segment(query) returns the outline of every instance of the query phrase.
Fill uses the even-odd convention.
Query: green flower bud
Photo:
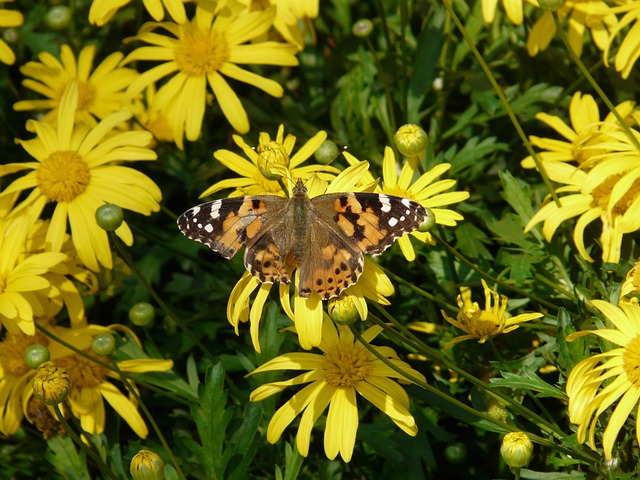
[[[436,220],[435,215],[431,209],[427,208],[426,209],[427,215],[425,221],[418,227],[418,231],[423,232],[427,232],[431,230],[435,225],[436,224]]]
[[[99,227],[106,231],[111,232],[117,230],[123,222],[124,218],[123,210],[119,206],[112,204],[105,204],[98,208],[95,215],[96,221]]]
[[[134,480],[162,480],[165,475],[165,466],[163,461],[156,453],[146,450],[140,450],[132,459],[130,465],[130,473],[133,479]]]
[[[428,137],[425,131],[419,125],[411,124],[406,124],[399,128],[394,137],[394,142],[399,152],[406,157],[414,157],[423,155],[426,150],[428,142]]]
[[[34,396],[43,402],[49,405],[56,405],[65,400],[68,395],[70,388],[70,382],[69,377],[65,369],[57,366],[50,362],[45,362],[38,367],[32,384]]]
[[[325,140],[316,151],[314,154],[315,159],[320,163],[326,165],[330,163],[339,155],[340,151],[335,142],[329,140]]]
[[[144,302],[140,302],[131,307],[129,311],[129,319],[134,325],[142,327],[146,327],[152,324],[154,320],[155,316],[155,311],[152,305],[148,303]]]
[[[364,38],[368,36],[372,33],[373,28],[373,24],[370,20],[366,19],[360,19],[354,24],[352,28],[352,32],[355,36],[360,38]]]
[[[93,340],[91,347],[94,353],[100,356],[108,356],[112,354],[116,347],[116,342],[115,337],[111,334],[107,333],[96,336]]]
[[[456,442],[456,443],[449,445],[445,448],[444,454],[445,458],[449,464],[454,465],[458,465],[462,464],[466,461],[467,457],[467,449],[465,445],[460,442]]]
[[[505,463],[512,468],[521,468],[526,466],[529,462],[532,456],[533,450],[533,444],[525,432],[510,432],[504,437],[500,451]]]
[[[71,10],[68,6],[62,5],[58,5],[53,7],[46,13],[45,18],[45,22],[47,26],[53,30],[59,31],[64,30],[69,26],[71,19]]]
[[[347,325],[354,323],[359,317],[359,313],[353,300],[347,295],[329,300],[327,307],[328,314],[336,324]]]
[[[43,345],[39,344],[34,344],[26,348],[24,354],[24,359],[27,366],[32,369],[36,369],[42,364],[50,360],[50,353],[47,347]]]

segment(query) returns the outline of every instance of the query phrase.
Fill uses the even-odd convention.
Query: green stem
[[[531,156],[543,180],[555,203],[560,207],[561,203],[542,163],[538,157],[518,120],[500,86],[476,46],[473,40],[469,37],[468,33],[456,13],[452,5],[452,0],[444,0],[443,4],[469,47],[496,93],[517,133],[526,149]]]
[[[172,310],[157,293],[142,274],[114,232],[109,232],[109,236],[119,255],[125,262],[149,294],[160,307],[166,315],[170,317],[202,352],[206,356],[210,359],[212,363],[216,363],[214,357],[200,340]]]
[[[89,447],[82,439],[71,427],[71,426],[64,416],[58,404],[52,406],[53,409],[58,421],[64,426],[66,432],[70,437],[79,447],[87,455],[97,464],[102,473],[106,474],[111,480],[118,480],[118,478],[111,470],[94,448],[95,448],[89,435],[83,432],[83,434],[92,448]],[[67,409],[70,413],[72,409],[67,405]]]
[[[629,126],[621,116],[611,101],[593,77],[584,64],[573,50],[563,30],[558,17],[557,12],[553,12],[553,18],[556,28],[557,33],[563,43],[571,58],[587,81],[603,101],[607,107],[613,114],[621,127],[625,132],[630,141],[639,152],[640,150],[640,142],[633,133]]]

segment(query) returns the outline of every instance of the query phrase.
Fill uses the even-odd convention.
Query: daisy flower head
[[[585,248],[584,235],[586,227],[595,220],[600,220],[602,227],[599,240],[603,262],[618,263],[620,259],[623,237],[640,229],[640,169],[637,165],[640,159],[625,135],[619,135],[619,143],[615,147],[619,151],[609,154],[587,173],[579,168],[567,165],[557,171],[554,180],[566,185],[555,190],[560,195],[560,204],[551,201],[543,206],[531,219],[525,228],[526,233],[539,223],[543,222],[543,234],[546,240],[550,241],[561,223],[571,218],[579,216],[574,228],[573,238],[577,249],[582,258],[591,262],[595,261]]]
[[[241,176],[237,178],[226,179],[216,183],[201,194],[201,198],[228,188],[236,189],[228,196],[255,195],[259,194],[288,195],[289,191],[283,189],[283,180],[291,189],[299,178],[307,180],[313,176],[323,180],[325,188],[327,184],[324,180],[333,179],[338,170],[333,167],[314,164],[303,165],[318,149],[326,139],[327,135],[325,131],[319,131],[293,154],[297,138],[291,134],[284,135],[284,126],[280,125],[274,139],[266,132],[260,132],[258,145],[254,148],[249,145],[238,135],[233,135],[233,140],[242,151],[246,158],[229,150],[221,149],[214,152],[214,157],[224,166]]]
[[[515,25],[520,25],[523,21],[523,0],[502,0],[502,4],[506,14],[510,21]],[[498,0],[482,0],[482,12],[485,23],[489,23],[493,22],[498,2]]]
[[[615,328],[576,332],[566,337],[569,341],[588,335],[595,335],[619,347],[609,351],[596,354],[578,363],[570,372],[566,386],[566,391],[569,398],[568,408],[571,422],[578,425],[577,438],[581,443],[588,439],[590,447],[596,450],[596,426],[601,415],[613,404],[617,404],[607,421],[603,420],[607,424],[601,439],[605,457],[611,459],[614,446],[619,432],[634,410],[638,408],[640,397],[640,322],[640,307],[636,304],[623,304],[616,306],[602,300],[592,300],[593,305],[612,323]],[[640,432],[634,419],[636,426],[636,435],[640,442]]]
[[[186,14],[184,6],[184,0],[142,0],[143,5],[151,17],[157,21],[163,21],[165,14],[165,9],[171,18],[176,22],[186,22]],[[116,13],[122,8],[129,4],[133,0],[92,0],[88,18],[91,23],[98,26],[102,26],[111,20]]]
[[[432,212],[436,223],[445,226],[455,226],[459,220],[463,220],[463,216],[452,210],[443,207],[466,200],[469,196],[468,192],[461,191],[445,192],[455,185],[456,181],[452,179],[435,181],[452,166],[447,163],[440,164],[420,176],[414,181],[415,167],[411,162],[407,162],[403,165],[399,176],[397,172],[399,167],[393,151],[390,147],[385,147],[382,172],[383,181],[378,191],[389,194],[413,199]],[[416,255],[408,234],[396,240],[403,254],[408,261],[413,261]],[[432,236],[427,232],[414,231],[410,235],[422,242],[433,243]]]
[[[15,103],[13,109],[19,111],[29,111],[33,110],[46,111],[41,121],[55,124],[63,96],[69,84],[73,82],[77,83],[78,93],[78,102],[75,120],[83,122],[90,126],[94,126],[111,113],[132,109],[131,101],[126,96],[126,89],[139,74],[135,70],[119,66],[124,55],[119,52],[112,53],[94,68],[96,45],[85,46],[76,58],[69,45],[61,45],[60,60],[47,52],[43,52],[38,55],[38,61],[31,61],[20,67],[21,73],[26,77],[21,84],[46,98],[45,99],[23,100]]]
[[[536,114],[536,118],[550,127],[566,139],[562,140],[532,136],[528,137],[533,145],[545,151],[537,153],[539,159],[545,166],[551,179],[555,180],[555,169],[552,162],[565,162],[577,164],[583,170],[589,170],[608,152],[607,145],[611,140],[608,133],[620,131],[620,126],[614,115],[610,111],[602,121],[597,103],[591,95],[577,92],[573,96],[569,107],[570,125],[566,124],[560,117],[542,112]],[[616,106],[616,110],[629,126],[634,124],[635,102],[626,101]],[[535,168],[535,163],[532,157],[528,156],[521,162],[522,168]]]
[[[477,339],[479,343],[483,344],[490,338],[501,334],[508,333],[518,328],[519,324],[542,317],[542,313],[534,313],[522,314],[512,317],[506,311],[508,304],[508,298],[489,288],[486,282],[481,279],[485,297],[485,305],[484,309],[476,302],[471,301],[471,289],[467,287],[461,287],[461,293],[457,298],[457,302],[460,309],[456,319],[450,317],[441,309],[442,315],[448,322],[466,333],[466,334],[455,338],[446,345],[445,349],[450,347],[460,342],[472,339]]]
[[[38,331],[34,336],[28,336],[21,332],[6,335],[0,343],[0,431],[8,436],[16,432],[24,418],[31,422],[36,422],[37,418],[29,417],[29,411],[38,406],[31,387],[36,372],[25,363],[25,352],[31,345],[43,345],[48,349],[51,363],[67,371],[71,385],[67,400],[73,414],[78,417],[84,430],[90,433],[101,433],[104,429],[106,417],[104,401],[108,403],[122,419],[126,421],[135,433],[144,438],[148,432],[146,425],[139,413],[134,399],[124,395],[111,381],[120,377],[114,372],[103,365],[112,361],[105,357],[98,357],[90,348],[95,337],[102,334],[116,334],[125,327],[119,326],[107,327],[92,325],[70,328],[52,325],[48,321],[44,321],[45,328],[62,341],[84,352],[86,356],[76,353],[61,343]],[[126,373],[141,373],[155,371],[165,371],[172,368],[172,361],[143,358],[116,361],[120,370]],[[132,332],[125,328],[126,335],[125,341],[138,341]],[[96,363],[94,359],[100,360],[103,364]]]
[[[312,428],[324,411],[328,408],[324,437],[324,450],[328,458],[332,460],[339,454],[345,462],[349,462],[352,456],[359,422],[357,400],[358,395],[371,403],[388,416],[403,431],[412,436],[417,435],[417,424],[409,411],[410,401],[405,391],[395,379],[406,382],[405,378],[375,356],[362,344],[358,341],[347,327],[334,324],[331,320],[326,319],[323,324],[322,341],[319,347],[322,354],[308,352],[283,354],[255,369],[250,375],[264,372],[289,369],[303,371],[300,375],[287,380],[264,384],[253,391],[249,397],[252,402],[261,401],[283,390],[287,387],[307,384],[278,409],[269,423],[266,439],[271,443],[277,442],[285,430],[297,416],[301,415],[296,441],[297,448],[301,455],[308,456]],[[369,345],[393,365],[418,381],[426,383],[425,377],[400,359],[392,348]],[[373,326],[362,333],[362,338],[370,344],[382,330],[381,326]]]
[[[252,85],[275,97],[283,96],[283,89],[277,82],[239,67],[243,64],[289,66],[297,66],[296,47],[290,44],[267,41],[249,43],[270,30],[275,16],[275,9],[244,13],[234,7],[226,4],[216,7],[211,1],[202,0],[197,3],[195,17],[190,21],[179,23],[166,22],[145,24],[135,38],[151,45],[138,48],[126,57],[124,64],[136,61],[159,61],[164,62],[143,73],[130,86],[128,91],[132,95],[142,91],[146,86],[168,76],[172,77],[159,88],[152,110],[164,111],[173,118],[174,138],[178,146],[182,148],[184,135],[191,142],[200,136],[207,100],[208,84],[222,112],[234,129],[241,133],[249,132],[249,120],[240,100],[227,81],[226,77]],[[166,30],[168,35],[157,33],[159,29]]]
[[[303,348],[309,349],[320,344],[324,314],[324,304],[319,294],[313,290],[307,298],[301,297],[298,290],[299,278],[296,270],[296,275],[291,276],[293,285],[280,283],[279,292],[280,302],[285,312],[295,323],[300,343]],[[227,317],[238,333],[238,327],[241,322],[249,321],[253,345],[256,351],[260,351],[259,336],[259,325],[264,307],[273,283],[263,283],[246,271],[234,288],[230,296],[227,309]],[[363,270],[357,282],[349,287],[341,293],[341,298],[346,298],[353,303],[362,319],[366,319],[368,312],[365,297],[384,305],[389,305],[387,297],[394,293],[394,289],[388,277],[370,259],[365,258]],[[313,176],[306,185],[310,198],[327,193],[361,191],[365,188],[373,188],[373,184],[366,187],[361,186],[360,180],[367,177],[368,162],[361,162],[346,169],[328,185]],[[257,293],[250,303],[251,297],[257,289]]]
[[[568,28],[567,37],[569,44],[578,57],[582,54],[585,30],[589,30],[596,46],[602,50],[606,47],[609,36],[609,31],[613,29],[617,22],[615,15],[611,14],[598,17],[593,16],[607,9],[607,4],[601,0],[567,0],[564,6],[556,12],[545,11],[532,27],[527,38],[527,49],[530,56],[535,56],[540,52],[546,50],[556,33],[556,26],[552,15],[557,14],[561,22],[565,19]]]
[[[21,12],[12,10],[0,9],[0,28],[9,28],[22,26],[24,22],[24,18]],[[6,42],[2,39],[0,39],[0,62],[1,62],[7,65],[14,65],[16,58],[14,53]],[[0,3],[5,3],[12,0],[5,0]]]
[[[133,131],[111,135],[114,128],[131,118],[131,113],[125,111],[111,114],[92,128],[83,124],[75,124],[74,120],[79,98],[79,90],[76,82],[71,82],[61,100],[56,126],[32,120],[27,123],[27,128],[37,136],[30,140],[17,140],[35,161],[0,165],[0,176],[26,170],[30,171],[7,186],[0,196],[9,195],[31,189],[30,195],[15,208],[33,207],[39,217],[46,204],[53,202],[55,206],[45,240],[54,252],[61,250],[69,222],[72,240],[80,260],[91,270],[98,271],[101,265],[109,269],[113,266],[112,255],[106,232],[97,225],[95,218],[96,209],[105,203],[112,203],[133,211],[146,215],[159,210],[160,190],[147,176],[131,168],[119,164],[124,161],[145,160],[155,160],[157,155],[146,147],[152,138],[149,132]],[[124,221],[115,233],[129,246],[133,243],[133,235]]]
[[[30,253],[29,248],[28,236],[35,221],[34,210],[25,209],[20,213],[0,220],[0,324],[9,332],[15,334],[22,332],[27,335],[35,334],[34,316],[44,314],[50,307],[50,298],[61,292],[52,285],[52,281],[60,286],[57,276],[51,277],[52,273],[68,259],[66,254],[58,252]]]

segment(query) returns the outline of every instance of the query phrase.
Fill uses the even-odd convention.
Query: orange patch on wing
[[[337,223],[340,228],[345,232],[345,234],[351,237],[355,234],[355,227],[352,222],[342,215],[338,215]]]
[[[370,211],[365,211],[367,212],[363,212],[359,215],[358,224],[366,227],[366,226],[370,225],[377,228],[379,227],[379,216]]]
[[[343,197],[335,199],[333,207],[336,212],[345,212],[350,209],[354,213],[358,213],[362,212],[362,206],[359,201],[354,198],[356,197],[348,196],[347,197],[346,205],[343,206],[341,200]]]
[[[246,235],[247,239],[251,239],[254,238],[262,227],[263,226],[263,222],[258,218],[257,218],[247,226],[246,231]]]

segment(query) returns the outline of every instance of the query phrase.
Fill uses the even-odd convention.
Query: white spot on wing
[[[391,210],[391,206],[390,201],[388,196],[384,195],[380,195],[379,198],[380,203],[382,204],[381,211],[385,213],[389,212]]]
[[[398,219],[394,218],[390,218],[388,222],[389,226],[393,227],[398,223]]]
[[[220,201],[216,201],[211,204],[211,208],[210,215],[212,219],[217,219],[219,216],[219,212],[222,202]]]
[[[209,233],[211,233],[213,230],[213,228],[211,224],[208,224],[204,226],[204,230]]]

